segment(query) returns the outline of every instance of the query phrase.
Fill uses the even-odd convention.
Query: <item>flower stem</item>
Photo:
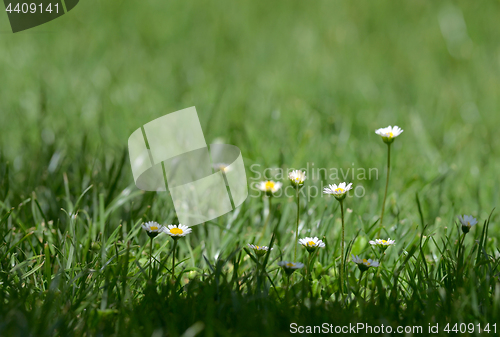
[[[359,280],[358,281],[358,297],[361,298],[362,298],[361,293],[361,283],[364,273],[364,271],[361,271]]]
[[[343,295],[344,280],[343,276],[344,268],[344,217],[343,200],[340,201],[341,211],[342,230],[341,247],[341,268],[340,272],[341,280],[341,291]]]
[[[312,280],[312,272],[311,263],[313,259],[313,254],[315,254],[315,252],[311,252],[309,253],[308,262],[308,268],[307,266],[309,281],[310,283]]]
[[[382,207],[382,211],[380,219],[380,228],[382,228],[382,224],[384,215],[386,199],[387,195],[389,181],[390,173],[390,151],[391,145],[389,142],[388,147],[387,167],[387,174],[385,190],[383,202]],[[379,233],[378,235],[380,235],[380,230]]]
[[[174,239],[174,243],[172,255],[172,273],[174,280],[175,278],[175,254],[177,243],[177,239]]]
[[[364,297],[365,303],[367,299],[366,295],[367,297],[367,292],[368,278],[368,274],[366,274],[365,279],[365,286],[364,293]]]
[[[263,227],[261,236],[257,244],[260,244],[265,234],[267,227],[268,224],[270,220],[271,214],[272,201],[272,197],[269,197],[268,200],[269,200],[268,209],[268,214],[266,218],[266,220]]]
[[[287,283],[285,295],[285,301],[287,302],[288,300],[290,284],[290,276],[292,275],[287,275]]]
[[[377,268],[376,278],[378,278],[380,276],[382,265],[382,261],[386,254],[385,255],[385,251],[383,252],[381,252],[383,253],[379,255],[379,266]]]
[[[297,256],[296,258],[297,253],[298,237],[299,220],[300,208],[300,195],[298,187],[297,189],[297,216],[295,242],[294,263],[295,262],[297,261]]]
[[[467,233],[463,233],[461,239],[461,243],[459,240],[458,255],[458,269],[457,267],[458,273],[456,274],[461,274],[462,272],[463,262],[464,246],[464,242],[466,234]]]
[[[151,236],[150,241],[150,261],[149,276],[150,280],[152,277],[152,263],[153,265],[152,254],[153,239]]]

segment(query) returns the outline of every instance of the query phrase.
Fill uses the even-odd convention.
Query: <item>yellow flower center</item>
[[[300,178],[299,177],[295,177],[295,181],[298,181],[296,182],[300,181]]]
[[[343,193],[344,191],[344,189],[343,189],[339,187],[340,188],[338,188],[334,191],[337,193]]]
[[[179,234],[183,234],[183,230],[179,228],[174,228],[170,229],[170,232],[175,235]]]
[[[292,263],[287,263],[286,266],[288,267],[292,267],[295,265]]]
[[[267,181],[265,185],[265,188],[269,190],[272,190],[274,188],[275,184],[275,183],[271,181]]]
[[[151,225],[150,230],[158,230],[158,227],[156,226],[152,226]]]
[[[467,226],[470,226],[470,222],[466,223],[469,225]]]
[[[370,263],[368,262],[365,263],[367,264],[365,265],[370,266]]]
[[[309,241],[308,240],[307,245],[311,246],[315,246],[316,245],[314,241]]]
[[[258,249],[256,250],[260,249],[260,246],[255,246],[255,249]]]
[[[385,240],[381,240],[382,243],[387,243],[387,241]]]

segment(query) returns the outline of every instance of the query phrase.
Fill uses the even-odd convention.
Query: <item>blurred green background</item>
[[[469,213],[484,218],[498,201],[499,140],[500,36],[498,29],[499,2],[361,1],[164,1],[116,2],[87,0],[57,20],[27,31],[11,34],[6,14],[0,15],[0,137],[2,154],[11,162],[11,173],[19,187],[29,194],[34,188],[28,184],[33,168],[45,167],[51,173],[61,157],[69,166],[81,149],[83,137],[90,157],[120,158],[132,130],[157,117],[193,105],[197,108],[207,142],[219,140],[238,146],[242,151],[247,165],[258,163],[265,167],[304,167],[308,162],[325,168],[374,167],[379,169],[379,181],[353,182],[366,187],[371,217],[377,215],[385,179],[386,147],[374,132],[376,128],[397,124],[405,130],[394,145],[390,203],[395,207],[415,211],[415,193],[420,192],[427,223],[442,215],[455,216],[459,213]],[[128,164],[122,178],[125,186],[133,182]]]

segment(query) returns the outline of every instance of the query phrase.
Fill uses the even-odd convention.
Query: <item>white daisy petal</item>
[[[297,188],[302,187],[306,178],[305,172],[298,170],[293,170],[293,171],[289,173],[288,177],[293,187]]]
[[[297,240],[299,241],[297,242],[307,249],[310,253],[315,251],[317,248],[321,248],[325,247],[325,243],[321,240],[316,237],[306,237],[302,239]]]
[[[389,144],[393,142],[395,138],[399,136],[404,130],[400,128],[397,126],[391,127],[393,126],[389,126],[385,128],[382,128],[378,129],[374,132],[378,135],[382,137],[383,141]]]
[[[176,225],[168,225],[164,230],[164,232],[174,238],[184,237],[192,232],[192,229],[187,226],[180,224]]]
[[[379,239],[377,239],[369,241],[369,242],[372,246],[377,247],[384,251],[389,247],[395,244],[395,240],[391,240],[389,237],[387,240]]]
[[[348,191],[352,189],[352,183],[347,184],[346,182],[343,182],[338,185],[334,184],[330,184],[329,187],[325,188],[324,189],[323,193],[325,194],[329,194],[333,195],[339,200],[343,200],[345,197]]]
[[[357,264],[358,268],[363,272],[367,270],[371,267],[377,267],[379,266],[379,262],[371,259],[361,259],[360,257],[352,255],[352,261]]]
[[[475,218],[471,215],[464,215],[462,216],[458,216],[458,218],[461,224],[462,228],[462,230],[464,233],[468,233],[472,227],[478,223],[477,219]]]
[[[304,267],[304,264],[299,262],[280,261],[279,263],[278,261],[278,266],[282,267],[287,274],[290,275],[296,270]]]
[[[271,180],[267,180],[269,181],[262,181],[256,184],[256,188],[263,192],[264,192],[269,195],[271,195],[276,192],[282,187],[282,183],[280,182],[275,182]]]
[[[141,226],[152,239],[162,232],[165,227],[154,221],[150,221],[141,225]]]
[[[262,246],[250,244],[247,244],[248,247],[252,249],[257,256],[260,257],[264,255],[269,251],[269,247],[267,246]],[[272,251],[275,248],[271,248]]]

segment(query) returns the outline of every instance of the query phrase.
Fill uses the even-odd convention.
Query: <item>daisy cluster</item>
[[[141,226],[152,239],[161,233],[167,234],[175,240],[185,236],[191,233],[192,229],[181,224],[173,224],[165,226],[153,221],[148,221]],[[353,183],[341,182],[338,184],[330,184],[323,190],[323,194],[332,195],[340,202],[342,208],[342,202],[353,188]],[[378,129],[374,132],[380,136],[385,143],[389,145],[399,136],[400,136],[404,130],[397,126],[390,126]],[[297,243],[310,252],[310,258],[314,256],[313,253],[326,246],[324,242],[317,237],[306,237],[299,239]],[[271,198],[283,187],[283,183],[278,181],[266,180],[258,183],[256,187],[266,195]],[[301,170],[292,170],[288,175],[289,184],[298,191],[303,187],[307,179],[306,173]],[[352,255],[352,260],[357,266],[361,272],[367,271],[371,268],[376,268],[380,266],[380,261],[370,259],[362,258],[356,255]],[[373,249],[377,249],[383,254],[379,257],[385,256],[385,251],[390,247],[395,245],[396,241],[389,239],[381,239],[377,238],[368,242]],[[472,215],[460,215],[458,218],[464,235],[468,233],[478,222]],[[278,264],[289,277],[295,271],[306,266],[300,262],[280,261]],[[252,250],[256,257],[259,258],[271,252],[273,248],[263,245],[248,243],[247,247]],[[221,171],[226,172],[231,168],[222,163],[216,163],[213,168]],[[298,229],[299,213],[299,201],[297,193],[297,229]],[[342,214],[342,243],[343,239],[344,218]],[[384,211],[382,208],[381,224]],[[296,232],[296,238],[297,240],[298,230]]]
[[[183,237],[191,233],[192,229],[187,226],[181,224],[164,226],[154,221],[150,221],[143,224],[142,223],[142,227],[146,232],[150,238],[155,238],[158,234],[163,233],[167,234],[173,238],[176,239]]]

